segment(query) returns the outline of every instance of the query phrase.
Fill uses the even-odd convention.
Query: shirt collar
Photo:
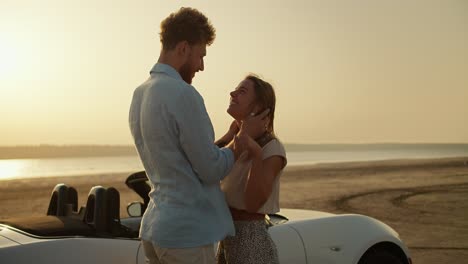
[[[167,64],[159,63],[158,61],[153,67],[150,72],[150,74],[157,73],[165,73],[173,78],[183,80],[179,73],[171,66]]]

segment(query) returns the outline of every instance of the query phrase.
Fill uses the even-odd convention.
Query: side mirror
[[[143,204],[140,202],[134,201],[136,202],[131,202],[127,207],[127,211],[129,216],[133,217],[137,217],[142,216],[143,210]]]

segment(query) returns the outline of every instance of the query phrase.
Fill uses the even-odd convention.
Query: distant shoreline
[[[136,156],[137,154],[135,147],[131,145],[35,145],[28,146],[0,146],[0,159],[22,159],[45,158],[59,158],[82,157],[125,156]],[[348,151],[391,150],[406,149],[421,150],[431,148],[440,150],[449,149],[457,149],[468,153],[468,143],[377,143],[355,144],[309,144],[285,143],[286,152],[296,152],[319,151],[323,152],[332,151]]]
[[[284,170],[285,176],[292,173],[307,172],[313,175],[325,173],[323,175],[350,173],[361,171],[388,172],[396,170],[419,169],[428,169],[449,167],[462,168],[468,168],[468,155],[461,157],[433,158],[409,159],[376,160],[374,161],[358,161],[336,162],[329,162],[310,164],[287,165]],[[60,181],[67,181],[71,178],[75,179],[102,178],[111,178],[117,175],[129,175],[136,170],[127,170],[129,171],[101,172],[95,172],[79,174],[61,175],[46,175],[31,177],[24,177],[0,179],[0,183],[24,181],[34,181],[42,179],[54,179]]]
[[[4,147],[0,147],[0,159],[19,159],[42,158],[87,157],[116,156],[136,156],[137,154],[134,146],[87,145],[79,145],[75,146],[71,145],[60,146],[50,145],[42,145],[38,146],[22,146]]]

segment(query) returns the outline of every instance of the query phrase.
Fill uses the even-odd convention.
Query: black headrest
[[[118,191],[118,190],[113,187],[108,187],[107,190],[106,194],[107,210],[109,213],[109,218],[113,220],[114,221],[120,221],[120,195]]]
[[[114,187],[105,188],[101,186],[94,186],[89,192],[84,215],[84,222],[92,227],[99,233],[112,233],[114,229],[120,227],[120,195],[117,189],[113,188]]]
[[[53,190],[51,196],[48,209],[47,211],[47,215],[60,216],[64,216],[68,214],[72,211],[77,211],[78,203],[78,197],[76,189],[74,187],[70,187],[65,184],[61,183],[56,185]]]
[[[84,222],[91,226],[98,232],[105,232],[107,229],[107,211],[106,189],[101,186],[94,186],[90,190],[86,204],[86,210],[84,216]]]

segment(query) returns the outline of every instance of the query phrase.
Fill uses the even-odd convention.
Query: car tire
[[[391,253],[387,251],[381,250],[372,250],[365,253],[358,263],[359,264],[405,264],[398,257]]]

